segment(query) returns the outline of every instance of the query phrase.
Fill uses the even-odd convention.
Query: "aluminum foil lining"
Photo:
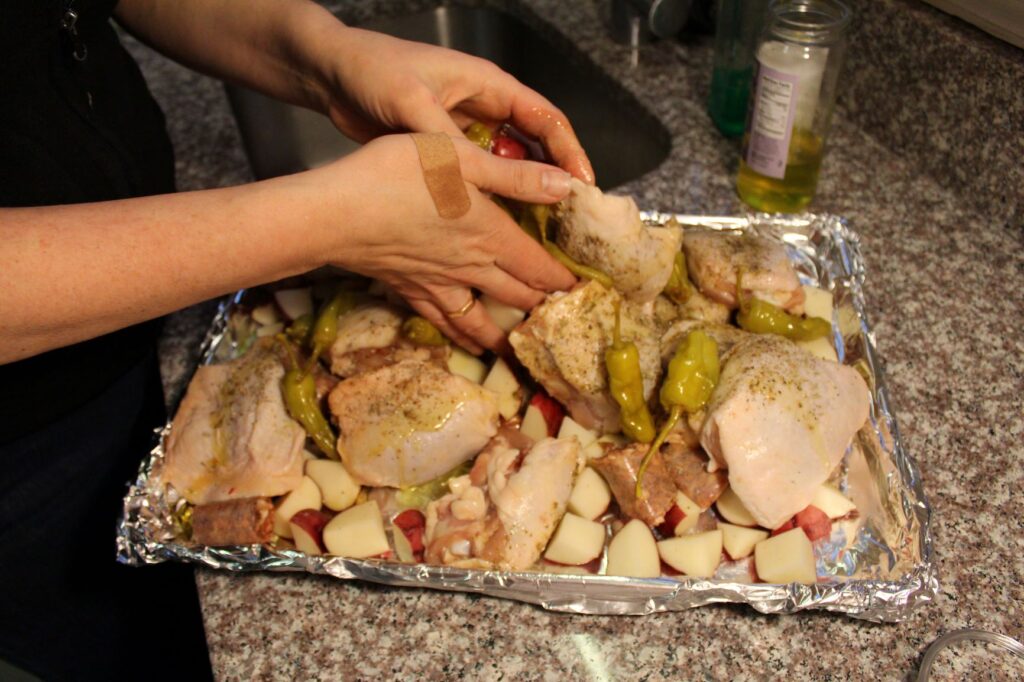
[[[816,545],[819,581],[816,585],[751,583],[747,566],[742,562],[724,563],[713,579],[673,578],[640,579],[559,573],[490,571],[333,557],[309,557],[297,551],[260,546],[211,548],[185,541],[179,516],[183,502],[158,481],[169,424],[156,432],[159,441],[140,467],[139,475],[128,491],[118,529],[118,561],[136,566],[172,560],[192,562],[213,568],[240,571],[303,571],[396,586],[410,586],[478,593],[532,603],[559,612],[595,614],[640,614],[679,610],[720,602],[747,604],[761,613],[792,613],[809,609],[835,612],[874,622],[896,622],[906,619],[915,606],[932,601],[937,589],[928,504],[918,467],[903,447],[883,378],[883,368],[865,312],[864,294],[865,270],[858,237],[842,218],[828,215],[719,217],[674,215],[647,211],[643,216],[650,225],[663,224],[673,218],[689,229],[752,231],[783,241],[803,283],[812,284],[832,292],[834,305],[834,344],[841,362],[856,367],[867,379],[873,400],[868,422],[855,438],[834,481],[857,504],[860,515],[855,521],[834,524],[832,537]],[[231,312],[245,296],[244,290],[223,302],[202,345],[201,363],[224,361],[238,354],[240,341],[234,338],[229,323]]]

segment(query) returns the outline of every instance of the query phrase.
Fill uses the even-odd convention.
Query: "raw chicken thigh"
[[[190,502],[197,505],[237,498],[281,495],[294,489],[301,481],[303,469],[302,448],[306,435],[302,427],[286,413],[281,391],[281,381],[285,372],[280,360],[265,342],[234,362],[199,367],[177,412],[168,440],[163,476]]]
[[[536,562],[565,511],[577,470],[581,464],[581,452],[576,438],[540,440],[526,452],[512,446],[504,437],[498,437],[479,455],[470,474],[449,481],[451,493],[428,505],[426,515],[426,562],[471,567],[524,570]]]
[[[402,310],[383,302],[375,302],[359,306],[339,317],[337,337],[330,349],[331,372],[338,377],[349,377],[404,360],[436,361],[443,365],[451,351],[449,346],[425,347],[407,343],[401,337],[401,326],[406,317]]]
[[[498,395],[460,376],[454,375],[431,363],[403,361],[342,381],[330,393],[328,402],[342,433],[338,441],[338,451],[349,472],[363,485],[401,487],[421,484],[448,472],[477,454],[498,430]]]
[[[711,230],[688,230],[685,235],[683,246],[686,256],[688,272],[696,285],[705,296],[733,308],[738,307],[737,280],[743,290],[740,294],[753,296],[795,313],[801,313],[804,295],[799,281],[782,245],[764,237],[749,233],[738,234]]]
[[[706,418],[701,433],[701,443],[715,463],[728,469],[729,484],[760,526],[773,529],[809,505],[817,489],[837,467],[852,439],[868,417],[869,397],[867,386],[855,369],[819,359],[782,336],[755,334],[737,344],[724,359],[719,383],[709,401]]]
[[[617,290],[627,299],[640,303],[652,301],[662,292],[671,275],[675,256],[680,251],[682,240],[681,226],[649,227],[642,222],[636,205],[631,197],[607,195],[597,188],[573,178],[569,196],[559,204],[558,215],[560,222],[557,240],[559,246],[574,260],[602,271],[611,277]]]
[[[513,330],[509,338],[517,357],[549,394],[565,406],[574,420],[586,427],[605,433],[614,433],[620,431],[619,408],[608,393],[607,374],[604,362],[604,352],[611,342],[615,318],[614,306],[621,298],[617,291],[605,289],[600,283],[592,281],[578,286],[572,292],[552,294],[531,312],[530,317]],[[660,352],[653,321],[632,306],[623,303],[621,310],[621,335],[624,340],[632,340],[638,348],[643,375],[645,396],[651,398],[661,373]]]

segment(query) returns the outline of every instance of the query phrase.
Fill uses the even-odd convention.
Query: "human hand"
[[[595,180],[593,169],[566,116],[544,97],[524,85],[489,61],[448,49],[402,40],[366,30],[347,28],[339,41],[343,46],[326,67],[328,90],[326,112],[340,130],[357,141],[366,141],[384,133],[401,131],[458,133],[477,121],[494,128],[507,120],[523,132],[540,140],[555,163],[582,181],[593,184]]]
[[[528,202],[553,203],[568,194],[570,175],[560,170],[541,163],[503,159],[489,154],[459,135],[452,138],[470,199],[470,210],[455,220],[440,218],[426,186],[415,146],[408,134],[377,138],[357,152],[309,174],[322,178],[321,187],[329,187],[324,204],[339,209],[320,222],[324,233],[312,243],[329,245],[321,261],[381,280],[406,299],[415,310],[461,346],[474,353],[486,348],[502,351],[507,343],[505,333],[493,322],[482,305],[473,305],[464,316],[457,314],[479,290],[507,304],[528,310],[542,301],[546,292],[569,289],[575,282],[573,275],[554,259],[482,191],[487,191]]]

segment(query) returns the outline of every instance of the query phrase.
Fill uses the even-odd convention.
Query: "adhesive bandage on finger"
[[[451,139],[443,133],[416,133],[410,134],[416,146],[426,186],[438,213],[442,218],[451,219],[458,218],[466,214],[470,209],[471,201],[462,177],[459,159]]]

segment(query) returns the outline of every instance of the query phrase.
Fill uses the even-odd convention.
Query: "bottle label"
[[[784,178],[796,107],[799,76],[770,68],[759,62],[757,79],[746,158],[747,165],[756,172],[769,177],[780,179]]]

